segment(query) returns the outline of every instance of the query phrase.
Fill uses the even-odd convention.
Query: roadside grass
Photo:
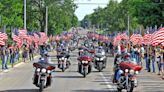
[[[10,57],[8,60],[7,64],[9,68],[12,67],[17,64],[21,62],[23,62],[23,58],[21,54],[20,53],[20,57],[19,60],[15,61],[12,65],[12,63],[10,63]],[[0,66],[2,69],[2,61],[0,57]],[[34,54],[34,58],[37,58],[35,57],[39,55],[35,54]],[[26,62],[28,61],[29,62],[30,61],[29,57]]]

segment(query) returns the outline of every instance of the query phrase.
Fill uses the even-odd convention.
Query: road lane
[[[113,58],[108,58],[107,67],[103,72],[99,72],[95,69],[93,67],[93,72],[92,72],[85,78],[83,78],[83,76],[77,72],[77,51],[76,51],[71,54],[71,67],[64,72],[60,72],[62,71],[60,69],[56,69],[54,73],[52,74],[53,76],[53,81],[52,85],[44,90],[44,92],[116,92],[116,87],[114,84],[113,85],[111,80],[112,70]],[[38,88],[33,85],[32,83],[32,79],[34,71],[32,66],[32,62],[30,63],[25,63],[20,66],[13,69],[10,72],[6,73],[0,74],[0,92],[38,92]],[[147,71],[142,71],[138,76],[139,82],[139,86],[136,88],[135,88],[134,92],[164,92],[164,83],[157,75],[150,73],[145,72]],[[56,59],[56,57],[52,57],[51,60],[57,64]],[[38,59],[34,60],[37,61],[37,60]],[[125,92],[127,91],[122,91]]]

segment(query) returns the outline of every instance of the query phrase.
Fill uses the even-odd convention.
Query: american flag
[[[40,39],[38,34],[36,33],[32,34],[34,35],[34,39],[33,40],[35,44],[35,48],[38,48],[39,43],[39,39]]]
[[[18,42],[16,43],[21,43],[22,41],[20,37],[18,35],[19,33],[17,29],[13,29],[12,31],[12,35],[13,41]]]
[[[6,26],[4,26],[0,31],[1,31],[0,34],[0,45],[3,46],[5,45],[5,42],[8,38],[7,34],[5,33],[6,29]]]
[[[143,41],[145,45],[150,45],[151,44],[152,34],[145,34],[143,37]]]
[[[0,32],[0,39],[3,40],[7,40],[8,38],[7,34],[5,33]]]
[[[121,34],[119,32],[115,38],[114,36],[113,43],[114,47],[115,46],[119,44],[121,40]]]
[[[159,29],[159,31],[154,32],[152,36],[152,40],[151,44],[155,46],[161,44],[163,44],[164,42],[164,28],[160,28],[162,29]]]
[[[129,38],[129,36],[125,33],[123,33],[120,35],[121,39],[126,40],[130,39]]]
[[[138,34],[134,34],[130,37],[130,41],[134,44],[132,45],[138,45],[136,44],[141,45],[143,43],[143,39],[142,35]]]
[[[47,35],[43,32],[39,32],[40,36],[40,44],[41,44],[45,43],[48,39]]]
[[[19,37],[23,40],[24,39],[28,39],[27,30],[22,29],[20,30],[19,31]]]

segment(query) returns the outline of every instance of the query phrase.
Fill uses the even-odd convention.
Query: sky
[[[110,0],[75,0],[74,2],[76,3],[78,7],[75,12],[75,13],[78,18],[78,20],[82,20],[85,16],[94,12],[94,8],[95,9],[99,7],[103,7],[102,8],[106,7],[109,1]],[[86,4],[81,4],[84,3]],[[117,0],[119,1],[121,0]],[[89,4],[90,3],[92,4]]]

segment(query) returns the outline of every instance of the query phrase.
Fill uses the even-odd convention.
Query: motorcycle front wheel
[[[101,62],[98,63],[98,68],[99,72],[102,72],[103,68],[103,63]]]
[[[41,81],[39,89],[39,92],[43,92],[44,85],[44,81]]]
[[[65,68],[63,64],[62,65],[62,72],[65,72]]]
[[[134,86],[134,82],[129,82],[128,89],[127,87],[127,92],[133,92]]]
[[[118,88],[117,89],[118,92],[122,92],[122,89]]]
[[[85,78],[87,73],[86,72],[86,68],[83,68],[83,77]]]

